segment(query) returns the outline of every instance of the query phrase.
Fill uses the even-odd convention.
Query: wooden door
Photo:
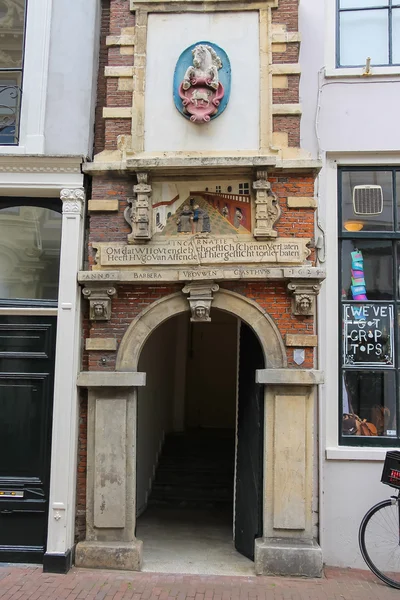
[[[49,492],[51,438],[56,317],[30,317],[0,316],[0,437],[2,450],[0,454],[0,562],[41,562],[46,546]]]
[[[260,343],[250,327],[242,322],[240,330],[239,361],[238,420],[238,429],[236,479],[235,510],[235,547],[239,552],[254,561],[254,545],[255,539],[262,536],[263,464],[263,439],[264,401],[263,386],[255,383],[256,370],[264,368],[264,360]]]

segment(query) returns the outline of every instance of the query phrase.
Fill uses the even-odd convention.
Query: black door
[[[264,360],[261,347],[255,334],[246,324],[242,323],[240,333],[239,370],[238,429],[236,483],[235,518],[235,547],[242,554],[254,561],[254,543],[255,539],[262,536],[263,441],[263,387],[255,382],[255,370],[264,368]]]
[[[56,317],[28,317],[0,316],[0,510],[0,562],[10,561],[21,562],[41,562],[45,549],[47,530],[53,389]]]

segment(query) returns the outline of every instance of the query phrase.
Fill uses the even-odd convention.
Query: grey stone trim
[[[146,374],[141,372],[111,372],[91,371],[89,372],[82,372],[78,374],[77,383],[78,387],[96,388],[111,387],[127,387],[146,386]]]
[[[76,567],[93,568],[114,569],[136,571],[140,571],[142,563],[142,548],[143,544],[139,539],[131,542],[102,542],[96,541],[86,542],[88,541],[78,543],[75,552],[75,563]]]
[[[255,540],[255,569],[257,575],[277,575],[311,577],[321,577],[323,564],[322,551],[319,545],[313,540],[308,540],[273,538]]]
[[[293,368],[291,369],[286,369],[260,369],[256,371],[256,382],[261,384],[280,385],[292,385],[309,386],[322,384],[324,381],[324,375],[323,371],[311,369],[310,370]]]

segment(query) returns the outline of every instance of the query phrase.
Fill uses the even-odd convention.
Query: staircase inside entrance
[[[234,432],[229,430],[205,429],[198,429],[180,433],[168,434],[165,439],[148,504],[151,507],[162,507],[200,509],[211,509],[215,508],[231,510],[233,505],[233,491],[235,448]]]

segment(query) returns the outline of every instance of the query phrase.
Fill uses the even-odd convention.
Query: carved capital
[[[82,215],[83,211],[83,206],[85,198],[85,193],[84,188],[76,188],[68,189],[66,188],[61,190],[60,194],[60,198],[63,204],[63,214],[71,214]]]
[[[267,171],[257,171],[257,180],[253,182],[253,186],[256,196],[255,202],[256,206],[254,238],[259,239],[267,239],[276,238],[279,234],[274,230],[274,226],[279,219],[281,214],[278,197],[271,190],[271,186],[267,179]]]
[[[116,295],[116,289],[113,287],[93,286],[83,288],[82,292],[84,296],[89,302],[89,317],[91,321],[106,321],[111,319],[111,298]]]
[[[310,316],[315,315],[315,305],[316,297],[319,293],[321,286],[321,281],[310,279],[305,280],[297,279],[289,281],[287,288],[292,295],[292,311],[294,315]]]
[[[210,314],[212,301],[213,301],[213,292],[217,292],[219,289],[219,285],[213,282],[196,283],[188,283],[182,290],[184,294],[189,294],[188,299],[192,316],[191,318],[191,322],[210,322],[211,320]]]
[[[152,189],[148,182],[148,173],[137,173],[138,183],[132,187],[135,195],[134,199],[128,199],[128,205],[124,212],[125,219],[132,229],[132,233],[128,234],[128,243],[132,244],[137,243],[145,242],[151,239],[151,210],[152,212],[151,195]]]

